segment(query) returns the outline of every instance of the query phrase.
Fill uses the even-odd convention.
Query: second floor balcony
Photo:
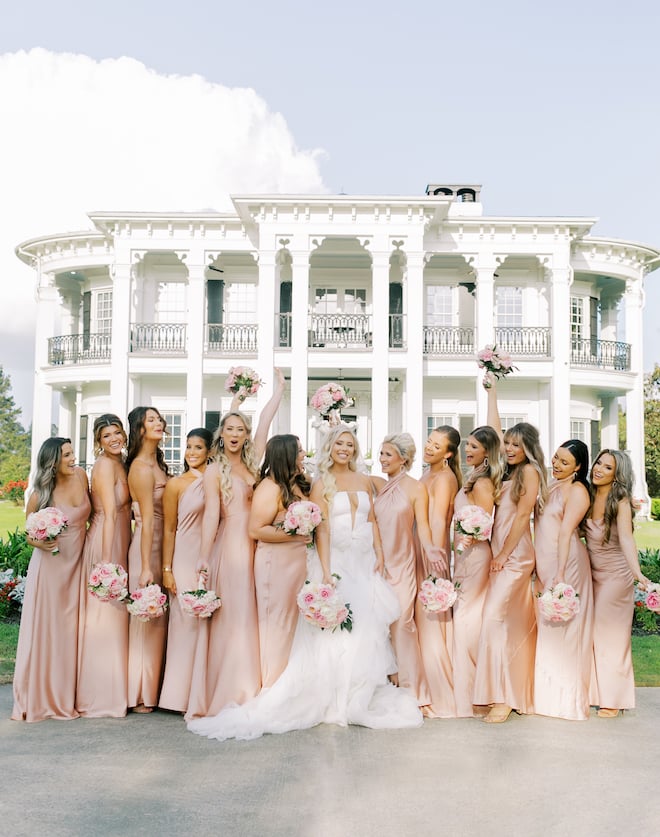
[[[258,350],[258,324],[207,324],[206,352],[213,353],[239,355],[256,355]]]
[[[61,365],[111,362],[111,335],[107,333],[87,333],[82,334],[54,336],[48,340],[48,364],[53,365]]]
[[[371,349],[373,345],[372,315],[364,314],[321,314],[311,313],[307,319],[307,343],[310,349]],[[388,320],[388,343],[390,349],[405,348],[405,316],[401,314],[390,314]],[[292,313],[278,313],[276,317],[276,343],[281,347],[291,347]]]
[[[630,371],[631,365],[631,344],[615,341],[599,340],[595,338],[583,339],[572,338],[571,343],[571,364],[575,366],[595,368],[618,371]]]
[[[178,323],[132,323],[130,329],[130,352],[151,355],[184,356],[187,350],[186,339],[186,324]]]

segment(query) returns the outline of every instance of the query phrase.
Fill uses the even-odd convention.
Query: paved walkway
[[[385,732],[328,726],[245,742],[211,742],[188,733],[180,716],[160,712],[118,720],[83,720],[26,724],[10,721],[11,686],[0,686],[0,833],[14,837],[41,835],[212,835],[216,837],[391,837],[450,837],[605,837],[660,834],[660,689],[637,689],[638,709],[614,720],[592,719],[582,723],[514,716],[505,725],[489,726],[474,720],[428,721],[418,730]]]

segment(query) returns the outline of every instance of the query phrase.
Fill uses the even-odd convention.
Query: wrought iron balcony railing
[[[207,324],[206,352],[215,352],[225,354],[237,354],[256,355],[258,347],[258,324]]]
[[[307,321],[308,333],[308,347],[329,349],[342,348],[371,348],[373,343],[372,322],[372,315],[348,314],[334,314],[330,315],[310,314]],[[405,348],[405,316],[401,314],[389,314],[389,348]],[[292,313],[278,313],[276,317],[276,344],[281,347],[291,347]]]
[[[466,355],[475,354],[474,333],[473,328],[463,327],[424,326],[424,354],[436,356],[449,355]]]
[[[49,338],[48,343],[48,364],[53,365],[80,364],[111,362],[111,335],[107,333],[85,333],[73,335],[62,335]]]
[[[130,353],[137,353],[161,355],[186,355],[186,325],[178,323],[133,323],[130,330]]]
[[[618,371],[630,371],[631,365],[631,344],[615,341],[593,339],[571,339],[571,364],[576,366],[593,367]]]
[[[552,352],[551,343],[551,329],[547,327],[495,327],[495,342],[498,348],[517,356],[535,356],[550,357]]]

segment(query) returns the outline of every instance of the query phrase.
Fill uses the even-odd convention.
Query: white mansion
[[[245,407],[255,413],[270,395],[273,366],[282,368],[290,384],[272,432],[292,431],[311,449],[318,444],[309,399],[320,383],[340,379],[356,401],[347,418],[357,419],[362,449],[374,458],[385,434],[408,429],[420,446],[431,427],[452,423],[464,435],[485,419],[486,407],[474,354],[488,342],[509,350],[519,371],[498,387],[504,424],[526,419],[539,427],[547,456],[567,437],[583,438],[595,453],[600,446],[618,447],[618,400],[625,399],[628,443],[642,496],[644,467],[642,335],[643,278],[660,256],[656,249],[631,242],[589,236],[595,218],[484,216],[479,185],[430,185],[423,196],[360,196],[261,195],[233,197],[234,212],[92,212],[90,230],[51,234],[20,244],[17,256],[35,269],[38,285],[33,440],[34,452],[53,426],[72,439],[81,465],[93,461],[91,430],[94,417],[109,410],[124,418],[135,404],[157,405],[171,429],[166,452],[169,462],[180,465],[186,430],[204,424],[213,430],[231,401],[222,384],[231,365],[254,366],[268,384]]]

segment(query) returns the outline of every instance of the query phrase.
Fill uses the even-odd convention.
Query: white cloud
[[[126,57],[97,61],[82,55],[52,53],[43,49],[0,55],[0,269],[4,299],[12,304],[0,306],[0,363],[11,373],[15,397],[24,407],[30,403],[34,315],[34,273],[17,260],[13,250],[19,242],[35,236],[90,227],[86,212],[96,210],[172,210],[227,209],[231,193],[270,192],[318,193],[325,191],[318,165],[321,152],[298,150],[282,115],[273,113],[253,89],[227,88],[196,76],[163,76]]]

